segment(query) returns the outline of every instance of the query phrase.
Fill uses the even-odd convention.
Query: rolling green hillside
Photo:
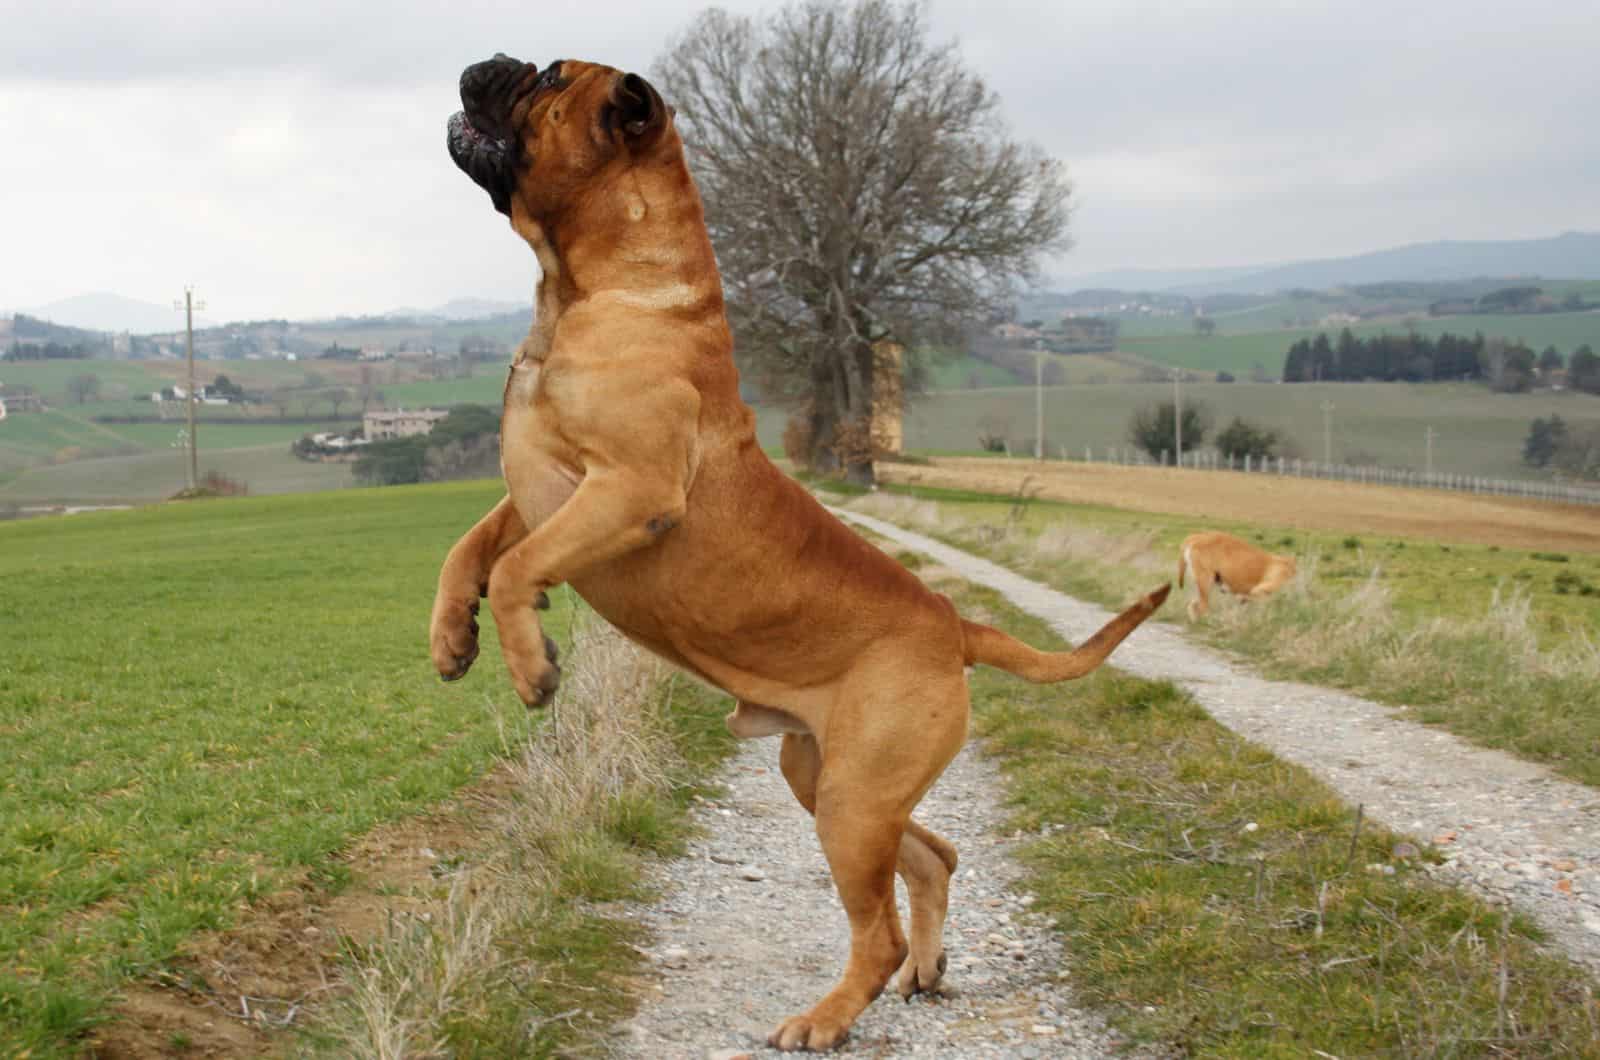
[[[1304,457],[1320,459],[1322,448],[1322,401],[1333,401],[1333,455],[1336,461],[1366,455],[1387,466],[1423,467],[1425,429],[1430,425],[1438,432],[1434,457],[1438,471],[1497,477],[1528,477],[1532,472],[1521,463],[1521,447],[1532,419],[1557,413],[1573,425],[1600,424],[1600,398],[1574,393],[1498,395],[1474,384],[1186,384],[1184,400],[1203,402],[1212,413],[1213,431],[1237,415],[1280,431]],[[1032,453],[1035,393],[1030,387],[934,394],[914,405],[906,420],[906,443],[911,450],[950,453],[977,451],[981,423],[998,423],[1016,451]],[[1108,446],[1127,447],[1127,419],[1143,404],[1172,399],[1171,385],[1134,383],[1045,389],[1046,436],[1055,454],[1064,443],[1078,460],[1087,444],[1101,461]],[[758,421],[763,445],[779,445],[784,416],[764,409]]]

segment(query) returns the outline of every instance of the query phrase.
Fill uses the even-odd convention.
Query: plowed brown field
[[[1029,494],[1041,498],[1206,519],[1223,519],[1300,529],[1374,533],[1532,549],[1557,549],[1600,552],[1600,509],[1520,499],[1251,474],[1024,460],[937,458],[927,465],[879,463],[878,476],[885,482],[1013,495],[1027,477]]]

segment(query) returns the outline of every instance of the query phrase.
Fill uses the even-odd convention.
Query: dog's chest
[[[506,414],[510,414],[514,408],[526,409],[532,406],[541,375],[542,362],[524,357],[518,359],[509,369],[507,381],[503,395],[503,409]]]

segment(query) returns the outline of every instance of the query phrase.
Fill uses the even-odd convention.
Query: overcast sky
[[[576,56],[643,71],[702,6],[687,0],[546,0],[516,4],[270,0],[248,4],[165,0],[161,5],[0,0],[0,309],[24,308],[97,289],[164,304],[193,282],[218,320],[368,313],[468,296],[528,301],[536,272],[531,255],[444,152],[444,129],[461,67],[500,50],[537,62]],[[1593,119],[1600,74],[1600,23],[1593,1],[1347,0],[1336,3],[1159,3],[1137,0],[930,0],[929,20],[937,39],[958,39],[967,60],[999,93],[1014,131],[1065,161],[1076,188],[1075,249],[1047,266],[1059,277],[1118,267],[1172,268],[1273,262],[1339,255],[1440,238],[1527,238],[1600,228],[1600,123]],[[773,4],[729,0],[729,9],[756,12]]]

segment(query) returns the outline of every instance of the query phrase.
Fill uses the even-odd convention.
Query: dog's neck
[[[516,227],[533,248],[541,271],[535,294],[535,311],[529,333],[519,346],[513,364],[529,361],[542,362],[550,350],[556,326],[563,309],[561,260],[544,236],[543,230],[529,222]]]
[[[580,302],[615,305],[630,311],[724,315],[724,304],[720,276],[705,225],[702,203],[680,150],[664,164],[628,170],[602,194],[593,197],[591,209],[610,213],[603,224],[584,224],[582,213],[552,230],[514,207],[511,224],[533,249],[541,269],[533,326],[518,352],[517,360],[542,360],[549,352],[560,316]]]

